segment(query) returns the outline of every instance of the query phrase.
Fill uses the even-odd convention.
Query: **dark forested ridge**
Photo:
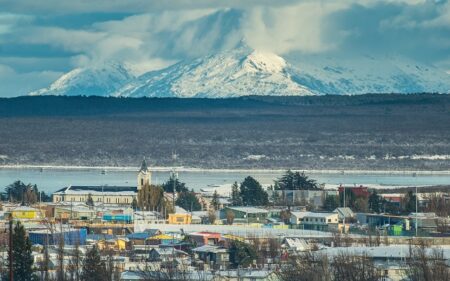
[[[171,161],[170,155],[175,149],[180,156],[180,165],[209,168],[276,168],[339,169],[450,169],[450,96],[433,94],[399,95],[385,95],[294,97],[246,97],[231,99],[119,98],[85,97],[22,97],[0,100],[0,164],[110,165],[135,165],[145,155],[153,165],[169,165]]]

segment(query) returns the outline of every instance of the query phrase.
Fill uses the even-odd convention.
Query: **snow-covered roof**
[[[333,212],[338,213],[342,216],[346,218],[350,218],[354,216],[354,214],[352,210],[348,207],[338,207],[340,208],[336,208]]]
[[[253,207],[228,207],[229,209],[234,210],[241,212],[248,213],[268,213],[268,211],[267,210]]]
[[[299,212],[291,212],[291,215],[301,218],[304,217],[323,218],[326,218],[330,216],[337,215],[337,213],[333,212],[313,212],[305,211],[301,211]]]
[[[210,252],[214,253],[223,252],[227,252],[227,249],[223,248],[219,246],[208,245],[205,245],[192,249],[193,252]]]
[[[12,211],[38,211],[38,209],[26,206],[20,206],[18,207],[13,209]]]
[[[57,195],[80,195],[84,194],[99,195],[135,195],[137,192],[137,186],[109,186],[105,185],[103,186],[69,186],[61,189],[52,194]]]
[[[299,251],[305,251],[309,249],[311,249],[310,248],[307,242],[303,239],[295,237],[291,237],[293,238],[285,238],[285,241],[289,248],[293,248]]]
[[[391,259],[403,259],[409,257],[410,253],[409,245],[389,245],[391,246],[368,247],[363,246],[345,247],[325,248],[327,249],[320,250],[320,252],[325,253],[329,256],[334,256],[342,254],[362,255],[365,254],[374,258]],[[442,250],[444,259],[450,259],[450,247],[444,247],[436,248],[430,247],[426,249],[428,254],[431,254],[434,249]]]

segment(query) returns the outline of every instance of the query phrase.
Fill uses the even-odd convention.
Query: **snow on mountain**
[[[204,57],[190,61],[184,61],[159,71],[148,72],[114,93],[115,96],[130,97],[203,97],[216,98],[233,97],[249,95],[312,95],[311,91],[293,80],[290,73],[290,67],[283,58],[271,53],[256,51],[246,47],[239,48]]]
[[[385,56],[379,57],[364,55],[354,55],[350,58],[341,57],[317,56],[308,56],[290,57],[289,61],[297,66],[296,74],[293,74],[295,81],[310,89],[315,93],[320,94],[355,94],[378,93],[412,93],[429,92],[450,93],[450,75],[443,70],[430,65],[426,65],[422,63],[398,56]]]
[[[47,88],[32,92],[31,95],[90,95],[132,97],[197,97],[220,98],[254,95],[268,95],[281,96],[288,95],[341,94],[390,93],[408,93],[429,92],[450,93],[450,75],[443,70],[401,57],[376,57],[364,55],[354,55],[350,58],[322,56],[287,56],[287,60],[275,54],[251,49],[244,44],[236,48],[191,60],[185,60],[161,70],[147,72],[136,78],[120,64],[114,63],[88,68],[77,68],[64,75]]]
[[[64,95],[69,96],[84,95],[89,96],[93,95],[102,96],[108,96],[113,92],[135,78],[124,66],[118,63],[113,62],[111,63],[105,63],[91,67],[77,68],[67,73],[62,76],[48,87],[30,93],[29,95]]]

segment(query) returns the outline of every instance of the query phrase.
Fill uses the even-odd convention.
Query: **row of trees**
[[[24,227],[20,222],[16,222],[13,228],[12,240],[13,246],[11,254],[8,251],[8,261],[2,261],[1,270],[1,280],[9,280],[9,261],[12,260],[12,264],[13,280],[18,281],[49,280],[65,281],[63,280],[77,281],[81,280],[86,281],[107,281],[118,280],[117,271],[112,260],[112,254],[105,259],[102,259],[99,250],[95,246],[88,250],[83,260],[77,244],[67,264],[63,261],[67,258],[64,252],[64,240],[60,239],[57,251],[57,263],[52,266],[50,261],[47,248],[44,251],[44,259],[34,264],[32,253],[32,246]],[[50,274],[50,267],[55,267],[55,274]]]
[[[407,192],[399,204],[393,203],[386,200],[378,194],[377,190],[371,190],[369,196],[357,196],[349,187],[346,190],[345,206],[350,207],[353,211],[360,212],[388,213],[397,214],[408,214],[416,211],[416,195],[411,191]],[[344,199],[343,194],[339,194],[339,196],[329,195],[325,198],[324,205],[324,210],[331,211],[339,207],[344,206]],[[438,205],[444,207],[445,205],[443,200],[436,199],[434,202]]]
[[[44,202],[51,201],[51,198],[44,192],[39,192],[36,184],[26,184],[19,180],[9,185],[5,189],[5,193],[2,199],[5,199],[9,201],[17,203],[18,202],[24,205],[29,205],[37,203],[40,200]]]
[[[278,273],[281,280],[286,281],[369,281],[388,280],[386,274],[383,269],[376,266],[372,257],[365,254],[356,255],[343,252],[331,257],[326,255],[315,252],[307,252],[298,256],[291,257]],[[442,250],[434,249],[430,251],[422,240],[419,245],[410,247],[410,252],[401,274],[406,280],[415,281],[433,281],[450,280],[450,270],[446,264]]]
[[[263,206],[268,205],[269,201],[267,192],[263,189],[261,185],[257,180],[250,176],[249,176],[244,179],[244,181],[240,183],[240,185],[236,182],[232,185],[231,198],[231,206]]]

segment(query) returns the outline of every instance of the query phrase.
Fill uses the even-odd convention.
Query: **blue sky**
[[[77,67],[83,67],[111,60],[124,63],[138,74],[167,66],[183,59],[193,58],[236,46],[243,38],[249,46],[283,55],[302,54],[319,54],[352,57],[353,54],[398,55],[434,65],[448,71],[450,67],[450,5],[448,1],[427,0],[395,1],[391,0],[369,1],[365,0],[317,1],[294,1],[282,0],[274,1],[192,0],[164,1],[108,0],[92,1],[26,0],[0,1],[0,97],[23,95],[32,90],[47,86],[65,72]]]

